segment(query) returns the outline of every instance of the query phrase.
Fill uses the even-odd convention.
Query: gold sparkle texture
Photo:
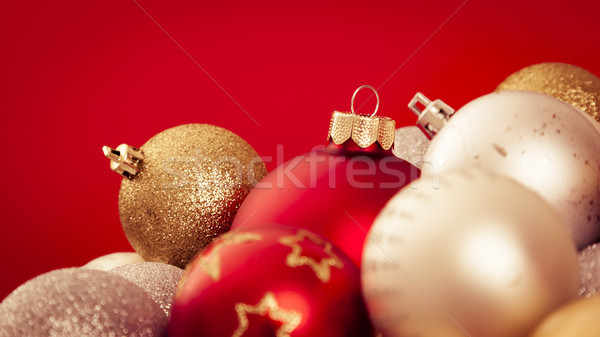
[[[308,266],[313,269],[318,279],[325,283],[329,282],[331,277],[331,267],[341,268],[343,267],[343,263],[339,257],[334,253],[332,244],[320,238],[316,235],[305,230],[299,230],[295,235],[287,236],[280,238],[279,242],[284,245],[292,248],[292,250],[287,256],[286,261],[286,265],[293,268],[301,266]],[[310,257],[302,255],[303,249],[301,243],[306,240],[310,240],[315,244],[322,247],[324,252],[328,256],[319,261]]]
[[[238,327],[233,333],[232,337],[242,337],[249,327],[249,323],[248,314],[256,314],[262,316],[268,316],[271,320],[282,323],[281,327],[276,332],[276,337],[290,337],[292,332],[296,329],[301,322],[302,318],[301,314],[293,310],[286,310],[280,307],[276,300],[275,295],[271,292],[267,292],[257,305],[253,306],[248,304],[238,303],[235,305],[235,309],[238,319]]]
[[[168,263],[183,268],[197,253],[219,235],[228,231],[241,203],[252,188],[267,172],[264,164],[253,148],[239,136],[223,128],[206,124],[187,124],[168,129],[154,136],[140,148],[145,158],[139,164],[139,173],[129,179],[123,178],[119,195],[119,214],[124,231],[133,248],[147,261]]]
[[[600,78],[588,71],[584,69],[574,65],[563,63],[547,62],[526,67],[514,73],[508,77],[497,87],[495,91],[520,90],[532,91],[547,94],[570,104],[592,116],[596,121],[600,122]]]

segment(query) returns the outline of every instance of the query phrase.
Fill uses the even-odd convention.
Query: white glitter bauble
[[[580,284],[579,295],[587,297],[600,293],[600,244],[593,244],[578,253],[578,257],[580,272]]]
[[[556,209],[568,225],[576,245],[580,249],[600,239],[600,134],[581,112],[570,105],[544,94],[522,91],[507,91],[485,95],[470,102],[458,111],[454,115],[434,138],[425,156],[423,175],[437,174],[450,169],[468,166],[478,166],[513,178],[538,193]]]
[[[101,336],[163,336],[168,320],[164,313],[145,291],[124,278],[109,272],[79,268],[69,268],[56,270],[39,276],[25,283],[12,292],[0,305],[0,336],[58,336],[62,337]]]
[[[363,255],[362,273],[363,291],[375,327],[386,337],[425,336],[464,337],[493,337],[524,336],[540,320],[554,309],[577,296],[578,274],[576,251],[565,225],[558,214],[536,194],[510,178],[474,168],[442,172],[433,183],[430,177],[422,177],[403,189],[391,199],[378,216],[370,231]]]
[[[398,128],[395,131],[395,137],[394,146],[392,150],[395,156],[405,160],[418,167],[421,168],[423,164],[423,159],[430,142],[430,141],[418,127],[414,126],[408,126],[404,127]]]
[[[127,279],[146,291],[151,297],[163,310],[168,317],[170,317],[171,309],[173,298],[183,271],[182,269],[168,264],[152,262],[142,262],[123,265],[109,271]]]
[[[144,262],[143,258],[139,254],[132,252],[117,252],[98,257],[87,263],[81,268],[100,270],[104,271],[108,271],[119,266],[131,263]]]

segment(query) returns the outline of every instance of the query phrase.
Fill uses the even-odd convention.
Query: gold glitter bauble
[[[255,184],[260,181],[267,172],[265,165],[253,148],[239,136],[223,128],[206,124],[187,124],[168,129],[154,136],[140,148],[144,158],[139,164],[137,174],[123,179],[119,195],[119,214],[124,231],[133,248],[147,261],[161,262],[183,267],[203,248],[219,235],[228,231],[239,206]]]
[[[495,91],[521,90],[532,91],[547,94],[570,104],[592,116],[596,121],[600,122],[600,78],[582,68],[570,64],[562,63],[549,63],[537,64],[524,68],[514,73],[508,77],[497,87]]]

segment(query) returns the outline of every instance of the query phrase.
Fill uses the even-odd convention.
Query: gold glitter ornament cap
[[[519,90],[532,91],[546,94],[570,104],[592,116],[596,121],[600,122],[600,78],[587,70],[571,64],[554,62],[546,62],[532,65],[524,68],[508,76],[494,91],[498,92],[512,90]]]
[[[329,128],[327,139],[332,141],[336,144],[339,145],[351,138],[360,148],[367,148],[377,141],[384,150],[389,150],[394,143],[395,129],[395,121],[388,117],[380,116],[375,116],[379,107],[379,97],[375,88],[369,85],[361,85],[354,93],[351,100],[351,112],[334,111],[331,118]],[[356,114],[354,110],[354,100],[358,92],[365,88],[369,88],[374,92],[377,99],[377,104],[374,112],[370,115]]]

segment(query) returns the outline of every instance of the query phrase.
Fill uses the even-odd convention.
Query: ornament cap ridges
[[[131,178],[137,174],[139,170],[138,165],[143,159],[143,153],[139,148],[133,147],[126,144],[121,144],[115,149],[105,146],[102,149],[104,154],[110,161],[111,170],[121,175],[126,178]]]
[[[388,117],[354,114],[349,112],[334,111],[331,118],[327,140],[332,140],[335,144],[339,145],[351,138],[360,148],[366,148],[372,145],[373,143],[378,142],[384,150],[389,150],[393,144],[395,133],[395,121]]]

